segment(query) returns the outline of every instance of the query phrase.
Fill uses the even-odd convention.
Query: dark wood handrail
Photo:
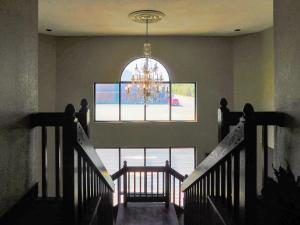
[[[191,185],[207,172],[211,169],[222,160],[229,154],[234,151],[238,149],[242,146],[244,139],[244,121],[240,121],[229,134],[229,135],[224,138],[214,150],[210,153],[184,181],[182,185],[182,190],[184,191]]]
[[[55,133],[54,138],[55,146],[54,152],[55,158],[55,181],[56,199],[62,202],[65,222],[69,224],[96,224],[113,225],[113,199],[114,183],[101,160],[95,150],[89,139],[89,115],[88,102],[84,98],[81,102],[81,109],[76,114],[75,108],[72,104],[68,104],[64,112],[55,113],[43,112],[30,115],[30,119],[31,127],[41,127],[42,173],[42,197],[48,200],[47,186],[48,188],[47,175],[48,171],[47,164],[48,139],[47,130],[50,127],[55,127]],[[60,190],[62,186],[62,196]]]
[[[90,161],[101,175],[104,179],[112,191],[114,191],[114,183],[112,178],[109,174],[103,163],[97,154],[94,148],[81,125],[79,122],[76,122],[77,126],[77,150],[81,151],[84,154],[88,157]]]

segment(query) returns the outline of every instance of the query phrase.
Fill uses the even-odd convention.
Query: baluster
[[[175,204],[175,176],[173,176],[173,204]]]
[[[91,199],[91,186],[90,171],[90,167],[87,162],[87,197],[88,203]]]
[[[181,207],[182,206],[181,197],[181,186],[182,182],[180,180],[179,183],[179,188],[178,186],[179,192],[179,206]]]
[[[123,195],[124,200],[124,204],[125,208],[127,205],[127,161],[124,161],[124,166],[125,172],[123,176],[123,187],[124,197]]]
[[[134,198],[136,195],[136,172],[134,170]]]
[[[56,198],[59,199],[60,197],[60,130],[59,126],[56,126],[55,129],[55,174],[56,184],[55,182],[56,188]]]
[[[80,215],[82,212],[83,207],[81,206],[83,205],[82,202],[82,159],[80,155],[80,154],[77,155],[78,159],[78,175],[77,173],[78,177],[78,209]]]
[[[207,184],[207,196],[211,195],[210,194],[210,172],[208,172],[207,176],[206,174]]]
[[[159,172],[157,172],[157,198],[159,194]]]
[[[140,195],[141,197],[142,189],[142,173],[140,171]]]
[[[225,186],[225,177],[226,171],[225,166],[225,162],[222,162],[221,165],[221,197],[223,202],[225,199],[225,191],[226,193]]]
[[[92,167],[90,167],[91,169],[91,198],[94,198],[94,171]]]
[[[234,214],[236,219],[240,218],[239,217],[239,206],[240,201],[239,197],[240,187],[240,153],[239,151],[235,153],[234,154],[234,190],[233,194],[234,200]]]
[[[262,134],[263,150],[264,154],[263,171],[263,186],[265,186],[266,181],[268,177],[268,129],[267,125],[264,125],[262,128]]]
[[[206,177],[204,177],[203,180],[203,202],[204,204],[202,205],[205,205],[207,200],[207,196],[206,183]]]
[[[166,205],[165,205],[167,209],[169,207],[170,197],[170,182],[169,167],[169,163],[167,159],[166,164],[166,191],[165,189],[166,193]]]
[[[215,175],[214,177],[215,172],[216,171],[212,170],[210,176],[211,174],[211,196],[215,196]]]
[[[47,156],[47,128],[44,126],[42,126],[42,197],[47,199],[48,193],[47,176],[47,163],[48,165]]]
[[[163,196],[165,196],[165,182],[166,184],[165,179],[165,172],[163,172],[162,175],[162,186]]]
[[[86,167],[86,163],[83,157],[83,207],[85,212],[87,208],[87,179],[86,181],[87,177],[86,174],[87,172]]]
[[[151,197],[153,197],[153,173],[151,170]]]
[[[216,182],[215,181],[216,185],[216,197],[219,197],[220,195],[220,170],[219,165],[217,165],[215,170]]]
[[[232,201],[232,157],[231,154],[227,160],[227,204],[229,208],[230,209],[231,209]]]
[[[196,206],[197,204],[196,208],[196,212],[197,218],[196,223],[199,224],[200,222],[200,212],[201,214],[200,207],[200,183],[201,182],[197,181],[196,196]]]
[[[130,178],[131,172],[128,171],[127,176],[128,176],[127,180],[128,184],[128,195],[130,198],[131,191],[131,187],[130,189],[131,183],[131,179]]]

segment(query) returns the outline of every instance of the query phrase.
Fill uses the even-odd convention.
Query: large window
[[[114,173],[118,170],[123,167],[123,162],[126,161],[128,166],[165,166],[166,160],[170,162],[171,167],[173,168],[183,175],[189,174],[194,170],[195,166],[195,147],[181,148],[172,147],[170,148],[97,148],[96,151],[98,155],[104,164],[110,174]]]
[[[155,101],[145,103],[143,97],[130,95],[126,94],[125,88],[128,82],[121,82],[117,83],[95,83],[95,120],[98,121],[196,121],[196,83],[174,83],[168,82],[163,84],[164,88],[170,90],[168,93],[161,94]],[[134,93],[134,89],[131,91]]]
[[[100,148],[96,149],[96,151],[102,161],[110,174],[112,174],[116,172],[123,167],[123,163],[126,159],[128,166],[165,166],[166,160],[169,160],[170,166],[176,170],[183,175],[189,174],[194,170],[195,166],[195,148],[192,147],[188,148]],[[114,205],[118,204],[118,189],[115,190],[114,197]],[[141,188],[143,193],[144,189],[144,177],[139,177],[139,174],[137,174],[138,184],[140,178],[142,183]],[[116,187],[120,186],[121,193],[123,189],[123,181],[122,179],[119,184],[116,180],[115,183]],[[175,197],[175,202],[179,204],[179,193],[176,188]],[[148,186],[147,190],[150,191],[152,187]],[[137,185],[137,192],[139,192],[139,185]],[[173,180],[170,181],[173,187]],[[160,184],[162,184],[162,176],[161,178]],[[154,183],[154,187],[156,188],[156,183]],[[180,197],[183,198],[183,192]],[[120,202],[123,201],[121,196]],[[173,196],[173,191],[170,195]],[[154,193],[156,190],[154,188]],[[133,180],[133,177],[130,178]],[[150,182],[147,184],[150,185]],[[183,202],[183,199],[180,200]]]
[[[98,121],[196,121],[196,83],[174,83],[170,82],[169,75],[165,67],[160,63],[154,59],[150,59],[149,64],[158,64],[159,71],[162,76],[162,87],[163,91],[156,98],[146,102],[144,100],[144,96],[137,95],[137,88],[133,86],[130,94],[126,93],[126,87],[130,82],[136,66],[141,67],[145,61],[144,57],[133,61],[126,66],[121,75],[121,82],[113,83],[95,83],[95,120]]]

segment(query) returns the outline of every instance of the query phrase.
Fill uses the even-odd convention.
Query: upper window
[[[161,77],[161,83],[160,87],[163,91],[156,95],[155,99],[151,99],[150,101],[145,101],[144,93],[139,92],[138,89],[139,85],[135,86],[133,85],[129,95],[127,87],[131,82],[132,75],[136,73],[136,68],[142,68],[144,64],[145,58],[139,58],[129,63],[125,68],[121,76],[121,82],[111,83],[95,83],[95,120],[98,121],[196,121],[196,83],[176,83],[170,82],[169,74],[164,66],[156,60],[152,59],[149,59],[149,66],[158,68],[157,74]]]
[[[135,70],[136,67],[141,68],[143,67],[145,60],[145,58],[139,58],[129,63],[125,68],[122,73],[121,77],[121,81],[126,82],[131,82],[132,75],[134,74]],[[154,59],[149,59],[150,68],[156,64],[157,65],[159,69],[158,73],[162,75],[163,81],[166,82],[170,81],[169,76],[169,75],[166,69],[161,63]]]

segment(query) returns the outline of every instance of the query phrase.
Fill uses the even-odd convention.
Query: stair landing
[[[127,208],[121,203],[118,209],[118,213],[116,223],[116,225],[178,225],[177,215],[173,204],[170,204],[169,209],[165,208],[165,203],[135,203],[129,202],[131,203],[127,203]]]

